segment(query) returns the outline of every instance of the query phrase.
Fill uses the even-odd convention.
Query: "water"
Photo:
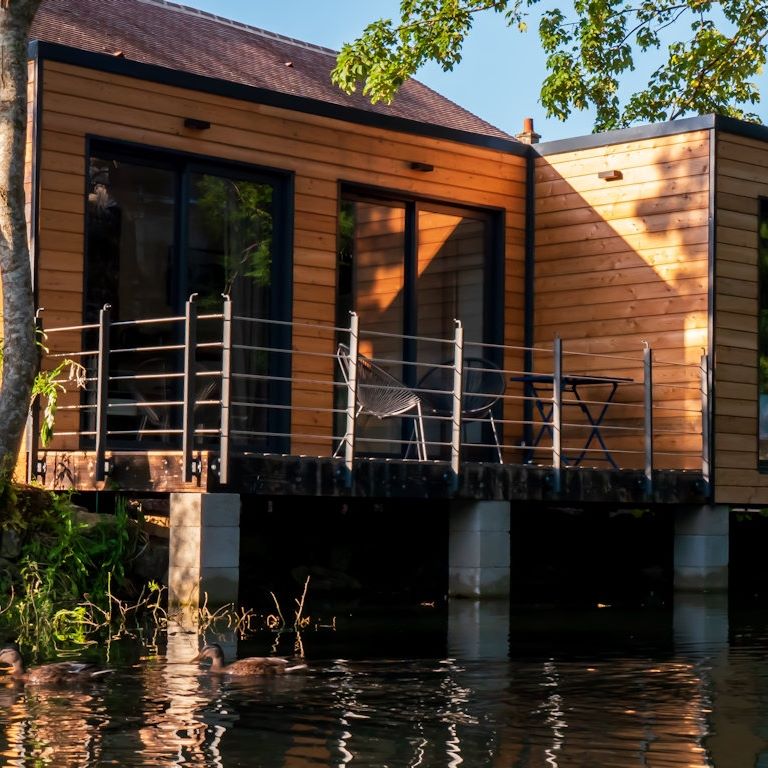
[[[307,633],[303,639],[310,671],[277,679],[228,680],[207,673],[188,661],[197,648],[197,636],[178,631],[154,654],[130,638],[114,642],[108,653],[117,673],[99,683],[64,689],[46,689],[7,683],[0,687],[0,764],[7,766],[264,766],[328,766],[576,768],[712,766],[740,768],[768,766],[768,665],[765,660],[768,612],[728,613],[725,601],[712,598],[677,599],[673,610],[619,611],[609,607],[577,611],[509,611],[497,605],[482,607],[470,602],[453,603],[448,611],[423,605],[402,613],[391,608],[369,613],[346,610],[337,617],[337,629]],[[239,656],[267,653],[272,637],[265,636],[239,642]],[[219,637],[232,657],[235,640]]]

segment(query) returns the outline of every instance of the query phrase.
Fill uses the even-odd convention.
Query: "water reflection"
[[[509,654],[510,606],[505,600],[450,599],[448,607],[448,653],[467,659],[507,659]]]
[[[311,658],[312,638],[305,638],[311,669],[305,674],[284,677],[229,680],[189,663],[203,639],[181,631],[170,634],[161,653],[140,658],[141,649],[125,648],[115,656],[128,658],[110,678],[72,690],[0,685],[0,764],[11,766],[190,766],[353,766],[569,768],[649,766],[656,768],[725,768],[767,764],[768,670],[763,651],[768,641],[768,618],[764,612],[729,621],[725,602],[696,599],[679,600],[671,613],[623,615],[594,611],[570,615],[512,614],[504,609],[488,610],[468,602],[443,615],[446,643],[434,658],[365,658],[365,637],[358,627],[347,658]],[[240,656],[268,652],[274,638],[265,633],[240,649]],[[232,642],[228,655],[234,659],[234,639],[216,636],[217,643]],[[370,626],[370,638],[380,637],[379,628]]]

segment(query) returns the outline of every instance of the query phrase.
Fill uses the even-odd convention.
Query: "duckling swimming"
[[[96,679],[113,672],[113,669],[100,668],[93,664],[70,661],[52,663],[25,670],[22,658],[18,650],[12,647],[0,648],[0,664],[11,667],[9,675],[15,680],[25,682],[29,684],[57,684],[83,682]]]
[[[212,672],[236,676],[274,675],[294,672],[307,669],[307,665],[303,663],[293,663],[286,659],[278,657],[250,657],[238,660],[225,665],[223,651],[218,644],[208,644],[202,648],[191,662],[198,662],[209,658],[211,662],[209,669]]]

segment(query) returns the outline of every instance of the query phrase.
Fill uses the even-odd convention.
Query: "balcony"
[[[45,329],[48,351],[44,366],[73,359],[85,370],[85,387],[62,380],[54,437],[46,447],[30,436],[27,475],[49,487],[146,493],[191,490],[228,490],[239,493],[382,497],[387,496],[635,503],[701,503],[709,496],[709,370],[707,360],[663,360],[647,347],[632,354],[613,355],[591,352],[587,344],[556,338],[546,346],[490,345],[466,338],[458,320],[451,338],[404,337],[363,328],[353,313],[348,326],[299,322],[287,323],[240,316],[227,299],[219,312],[200,312],[193,296],[180,316],[112,322],[106,306],[97,323]],[[33,410],[31,435],[38,435],[39,403]]]

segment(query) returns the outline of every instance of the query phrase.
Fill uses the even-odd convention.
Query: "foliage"
[[[427,61],[436,61],[448,72],[461,60],[462,43],[471,31],[474,15],[487,10],[503,15],[507,23],[525,32],[531,7],[539,14],[539,39],[547,58],[547,75],[541,87],[541,101],[548,115],[565,121],[573,110],[595,109],[595,131],[614,129],[640,121],[663,121],[694,114],[717,113],[755,120],[743,107],[759,103],[759,93],[753,80],[761,71],[766,59],[765,39],[768,34],[768,2],[764,0],[573,0],[571,10],[548,0],[402,0],[400,20],[381,19],[368,25],[357,41],[343,45],[333,75],[334,82],[347,92],[353,92],[362,81],[363,93],[375,101],[391,101],[399,87]],[[648,76],[647,86],[623,98],[622,80],[652,49],[667,55],[662,64]]]
[[[93,608],[110,606],[113,599],[113,584],[123,582],[127,565],[135,554],[140,538],[138,528],[129,517],[127,505],[124,500],[117,500],[115,514],[90,525],[80,521],[77,511],[67,494],[52,494],[35,488],[33,495],[47,498],[49,504],[41,506],[38,498],[34,505],[26,505],[28,510],[34,508],[35,514],[15,515],[5,514],[3,530],[16,530],[23,540],[17,578],[6,578],[5,592],[14,596],[3,618],[10,630],[17,633],[16,641],[36,651],[59,641],[84,642],[88,623],[81,602],[84,598]],[[28,493],[17,490],[10,498],[17,500],[27,497]]]
[[[48,514],[43,519],[38,519],[28,531],[28,540],[23,551],[22,564],[36,563],[45,587],[60,599],[78,599],[87,593],[96,601],[106,598],[110,579],[122,580],[125,574],[125,564],[135,550],[136,534],[131,528],[125,500],[119,499],[115,506],[115,515],[92,526],[79,521],[75,510],[66,494],[54,494]]]
[[[54,425],[59,395],[66,392],[66,383],[74,384],[78,388],[84,388],[86,381],[86,370],[81,364],[68,358],[64,358],[53,369],[40,370],[36,373],[31,392],[30,403],[31,409],[38,397],[42,402],[42,416],[39,429],[40,442],[44,448],[49,444],[54,432]],[[38,331],[37,340],[38,351],[42,356],[50,351],[45,345],[45,334]],[[3,346],[0,340],[0,375],[2,374],[3,358]]]
[[[209,241],[224,250],[221,255],[224,280],[219,292],[230,295],[237,277],[251,278],[260,287],[270,286],[271,277],[272,223],[271,207],[272,199],[272,187],[267,184],[202,174],[196,181],[197,203]],[[221,300],[218,293],[215,300]]]

